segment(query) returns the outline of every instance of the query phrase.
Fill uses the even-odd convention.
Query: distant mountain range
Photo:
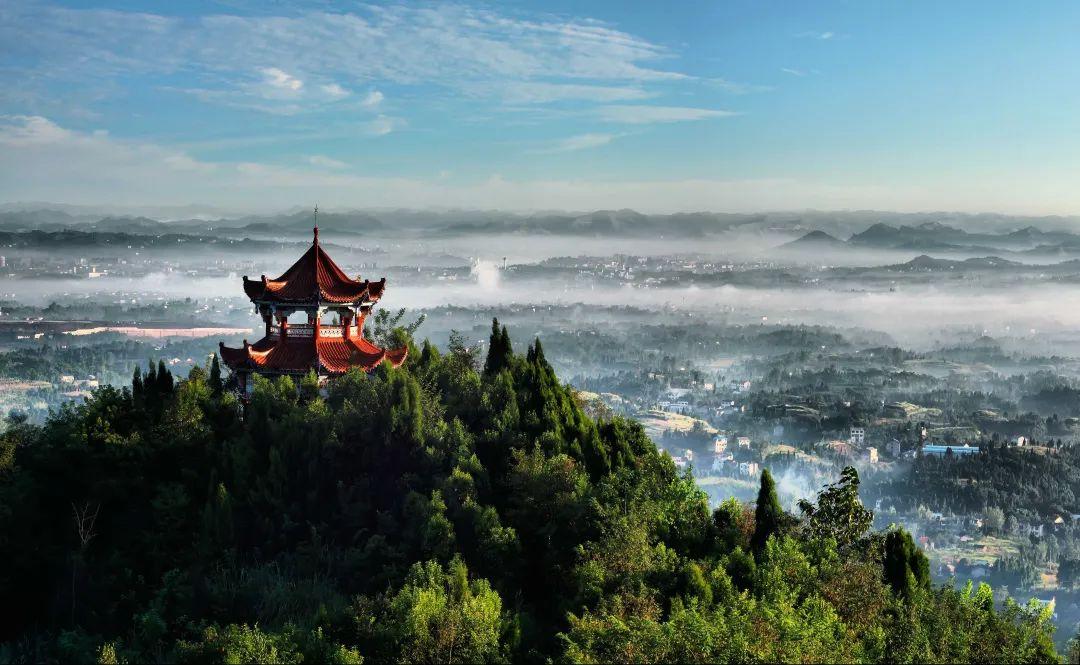
[[[895,213],[871,211],[647,214],[627,209],[580,212],[538,212],[529,214],[489,210],[440,210],[371,209],[319,213],[320,230],[327,235],[416,235],[446,237],[485,234],[662,238],[667,239],[720,237],[734,233],[774,237],[787,236],[795,241],[782,246],[788,250],[809,247],[842,249],[846,247],[889,249],[926,253],[955,252],[982,254],[1030,251],[1040,256],[1070,257],[1080,242],[1073,229],[1080,229],[1080,219],[1060,217],[1017,217],[1002,215],[967,215],[951,213]],[[273,215],[250,215],[208,219],[204,217],[166,221],[149,216],[103,215],[71,206],[18,209],[9,204],[0,206],[0,231],[95,231],[153,235],[171,233],[281,239],[310,235],[313,214],[307,210],[295,210]]]
[[[793,241],[780,245],[777,249],[783,252],[810,250],[852,251],[869,249],[971,256],[982,255],[1014,258],[1018,260],[1059,260],[1080,256],[1080,235],[1064,231],[1046,231],[1030,226],[1003,233],[972,232],[935,222],[928,222],[913,226],[907,225],[893,226],[882,223],[876,223],[852,235],[845,241],[819,230],[809,232]]]

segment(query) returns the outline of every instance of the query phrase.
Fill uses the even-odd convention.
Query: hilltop
[[[816,230],[808,233],[795,240],[782,245],[777,249],[784,250],[792,250],[809,249],[813,250],[830,249],[848,249],[847,243],[823,231]]]
[[[17,661],[358,662],[921,661],[1024,662],[1054,660],[1048,609],[1010,605],[997,612],[988,586],[975,591],[931,586],[927,560],[904,530],[870,531],[872,513],[859,501],[859,477],[851,467],[795,515],[781,511],[772,477],[763,473],[756,507],[730,500],[711,509],[704,493],[630,421],[614,416],[595,422],[553,372],[537,339],[522,356],[512,352],[507,331],[494,322],[486,360],[454,336],[445,354],[426,342],[418,349],[401,329],[389,333],[413,348],[401,369],[384,364],[369,375],[354,371],[320,388],[314,376],[260,380],[243,408],[215,362],[177,382],[163,363],[123,388],[101,387],[82,405],[63,408],[39,428],[13,418],[0,440],[0,594],[11,601],[0,607],[0,654]]]

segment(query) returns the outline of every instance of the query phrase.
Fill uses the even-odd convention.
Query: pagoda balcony
[[[314,325],[310,324],[289,324],[287,327],[287,338],[310,338],[314,337]],[[344,333],[345,327],[338,325],[329,325],[323,324],[318,331],[321,338],[341,338],[345,336]],[[279,338],[281,334],[281,327],[273,324],[270,328],[268,337],[273,338]]]

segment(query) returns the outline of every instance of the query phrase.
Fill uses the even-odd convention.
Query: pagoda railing
[[[314,336],[314,326],[311,324],[289,324],[287,328],[287,337],[292,338],[309,338]],[[344,326],[322,325],[319,332],[320,337],[329,338],[340,338],[344,337]],[[276,325],[271,325],[269,329],[269,337],[279,337],[281,333],[281,327]]]

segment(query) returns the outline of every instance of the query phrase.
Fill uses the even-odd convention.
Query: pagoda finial
[[[318,208],[317,203],[314,208],[314,230],[313,228],[314,236],[314,242],[317,246],[318,242],[319,231],[317,220]]]

